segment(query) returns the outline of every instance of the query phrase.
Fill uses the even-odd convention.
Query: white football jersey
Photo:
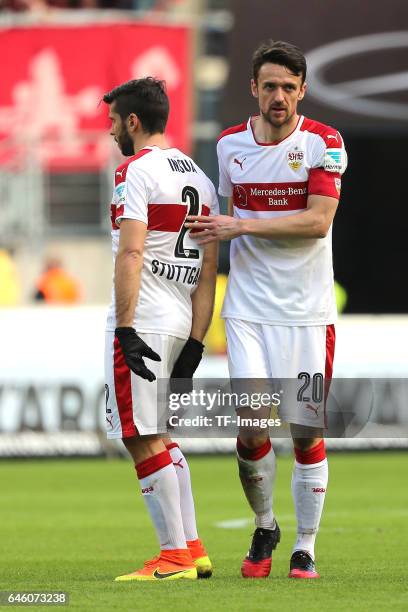
[[[220,136],[217,147],[220,177],[219,190],[220,196],[233,197],[234,217],[265,219],[299,213],[307,207],[307,196],[313,194],[340,198],[341,176],[347,166],[347,158],[341,135],[333,128],[300,116],[296,128],[286,139],[275,143],[257,143],[250,118],[247,122],[224,131]],[[230,254],[230,273],[222,314],[223,318],[234,318],[261,323],[294,326],[331,324],[335,321],[336,313],[333,279],[331,229],[323,239],[303,239],[299,238],[272,240],[243,235],[232,240]]]
[[[115,260],[119,243],[121,219],[132,219],[141,221],[147,225],[147,233],[144,248],[144,258],[139,295],[134,320],[134,326],[137,332],[165,334],[187,339],[191,331],[192,315],[191,296],[198,284],[204,248],[199,246],[190,238],[188,229],[183,226],[188,214],[200,215],[218,214],[219,210],[215,188],[210,180],[193,160],[175,148],[161,149],[155,146],[144,148],[116,169],[113,198],[111,209],[113,255]],[[116,326],[115,293],[113,288],[111,305],[108,314],[107,331],[114,330]]]

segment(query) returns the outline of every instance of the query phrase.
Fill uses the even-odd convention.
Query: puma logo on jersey
[[[125,172],[126,168],[124,168],[120,171],[116,171],[116,175],[120,176],[121,177],[123,176],[123,172]]]
[[[177,467],[181,467],[179,468],[184,469],[184,466],[180,463],[182,462],[182,458],[180,458],[178,462],[173,462],[173,465]]]
[[[327,135],[328,140],[330,138],[335,139],[338,143],[338,134],[334,135]]]
[[[236,158],[234,158],[233,162],[240,166],[241,170],[243,170],[243,164],[246,159],[246,157],[241,161],[240,161]]]

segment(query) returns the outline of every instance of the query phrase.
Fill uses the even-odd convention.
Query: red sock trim
[[[323,438],[320,442],[310,449],[306,451],[304,451],[295,447],[294,449],[296,461],[301,464],[314,464],[323,461],[326,457],[325,444]]]
[[[167,450],[169,451],[174,448],[179,448],[179,445],[177,443],[173,442],[170,443],[165,445]]]
[[[169,452],[170,451],[166,450],[146,459],[135,466],[138,478],[140,479],[144,478],[161,469],[173,463]]]
[[[255,461],[259,460],[265,456],[271,449],[272,446],[269,437],[267,440],[262,446],[255,448],[251,449],[245,446],[242,442],[238,436],[237,439],[237,451],[239,456],[243,459]]]

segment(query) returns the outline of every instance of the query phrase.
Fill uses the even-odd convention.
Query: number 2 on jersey
[[[189,229],[185,227],[183,222],[183,225],[180,231],[176,244],[174,253],[176,258],[199,259],[199,250],[194,248],[185,248],[183,243],[185,235],[189,230]],[[200,207],[198,190],[191,186],[187,186],[183,188],[182,195],[182,202],[187,203],[188,207],[187,215],[198,215]]]

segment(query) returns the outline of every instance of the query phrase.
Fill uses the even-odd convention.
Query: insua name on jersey
[[[172,171],[181,173],[192,172],[197,173],[196,169],[191,161],[186,159],[181,159],[167,158]]]

